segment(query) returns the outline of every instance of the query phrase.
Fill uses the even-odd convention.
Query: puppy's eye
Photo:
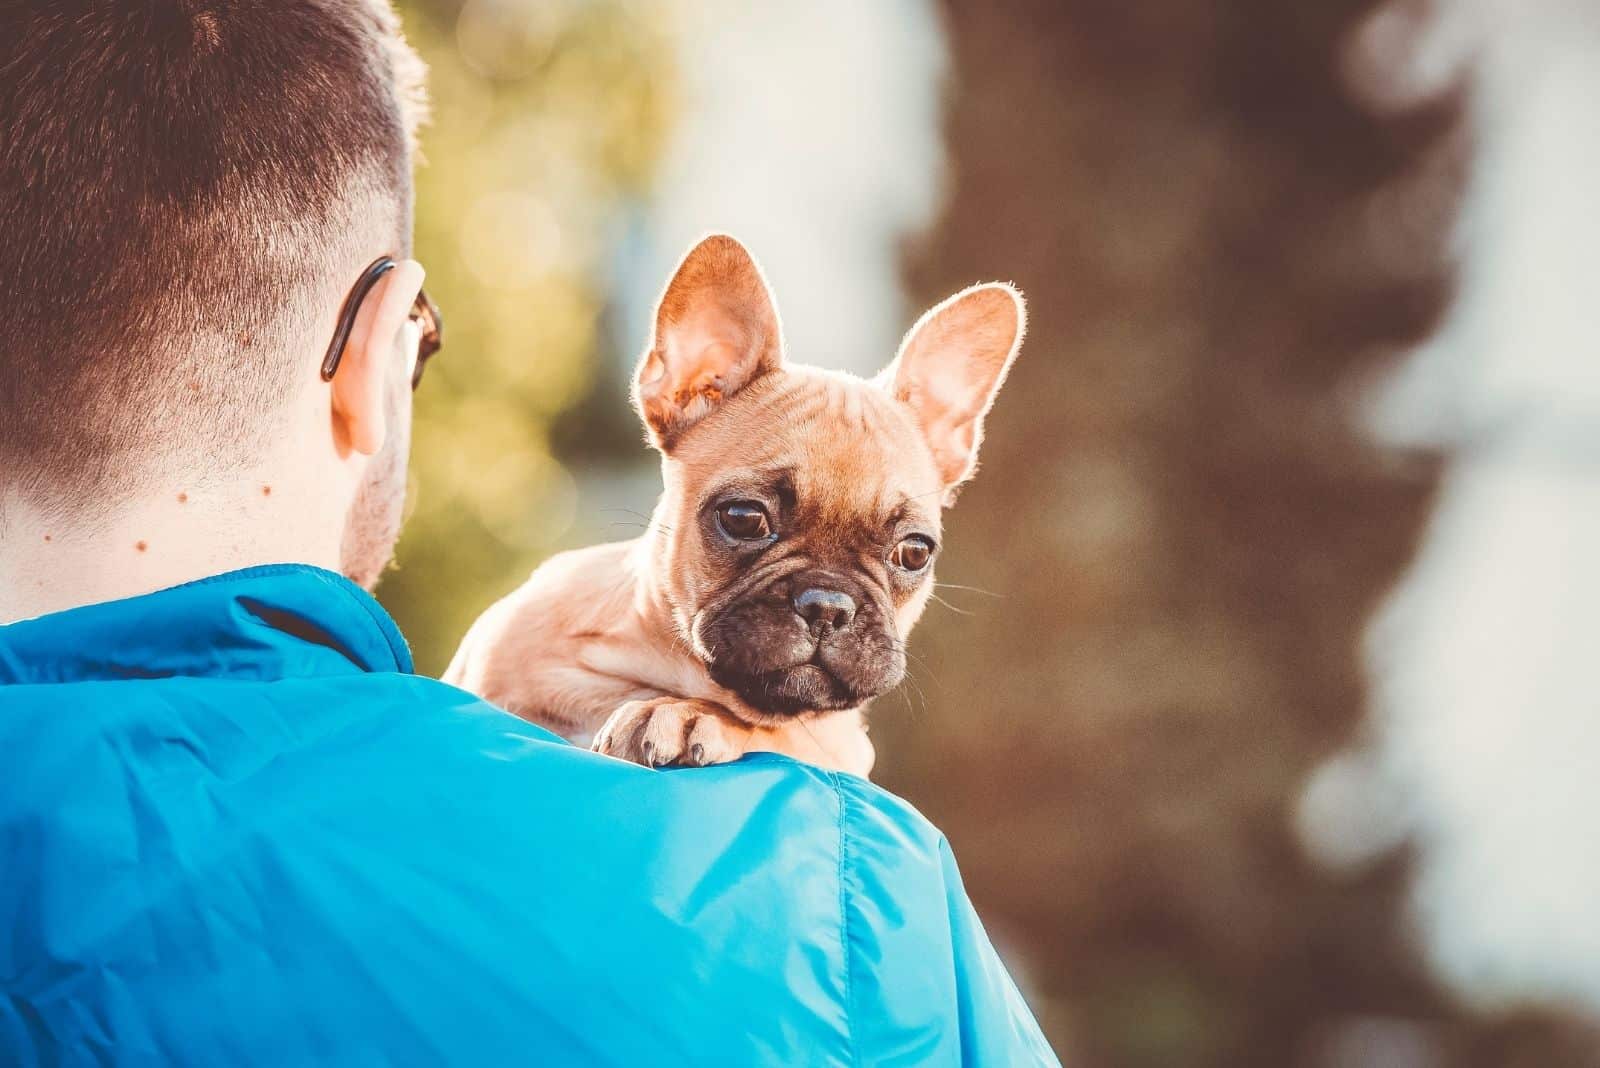
[[[728,501],[716,509],[716,520],[723,533],[736,540],[747,541],[767,540],[771,537],[771,525],[765,509],[753,501]]]
[[[907,572],[919,572],[928,566],[933,554],[933,544],[927,539],[917,534],[901,540],[891,551],[889,559],[893,565]]]

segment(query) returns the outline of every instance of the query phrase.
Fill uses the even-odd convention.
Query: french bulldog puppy
[[[897,356],[874,380],[787,362],[777,308],[758,264],[736,239],[713,234],[689,250],[659,300],[653,337],[638,366],[632,397],[652,444],[661,453],[664,491],[642,538],[558,554],[474,623],[443,679],[598,751],[652,766],[726,762],[750,751],[774,751],[865,777],[875,760],[862,711],[869,700],[899,685],[906,671],[906,638],[932,593],[943,509],[974,471],[986,414],[1020,347],[1026,325],[1023,299],[1009,284],[975,285],[929,310],[907,335]]]

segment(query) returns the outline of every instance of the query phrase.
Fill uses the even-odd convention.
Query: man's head
[[[413,262],[387,273],[365,300],[336,378],[326,384],[317,372],[345,294],[374,258],[410,255],[412,143],[421,105],[421,71],[384,0],[54,0],[6,4],[0,10],[0,299],[6,326],[0,354],[0,526],[6,509],[89,527],[130,500],[224,495],[295,458],[320,497],[302,503],[306,515],[344,521],[345,571],[370,583],[381,569],[397,532],[409,416],[406,315],[422,274]]]

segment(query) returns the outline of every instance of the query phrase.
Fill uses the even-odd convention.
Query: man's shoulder
[[[139,1011],[106,1027],[188,1050],[275,1049],[297,1034],[361,1047],[399,1018],[413,1021],[406,1042],[470,1057],[544,1055],[557,1062],[682,1063],[770,1061],[851,1064],[872,1049],[915,1048],[958,1061],[972,1034],[965,1009],[973,979],[992,970],[939,833],[905,803],[864,781],[763,753],[722,767],[657,772],[584,751],[443,683],[408,675],[362,674],[317,681],[165,679],[10,688],[0,700],[0,757],[11,786],[0,798],[0,835],[11,875],[0,890],[0,913],[27,918],[0,953],[0,970],[26,978],[14,992],[46,1026],[133,1004]]]
[[[71,961],[81,972],[115,974],[144,951],[127,940],[153,937],[171,949],[150,981],[174,989],[191,963],[224,961],[224,982],[269,1018],[303,1011],[301,983],[345,999],[367,971],[407,958],[419,972],[386,993],[435,1021],[436,975],[472,975],[490,1018],[583,1013],[586,1001],[652,996],[680,1002],[703,990],[722,1004],[680,1008],[672,1036],[716,1030],[726,1011],[748,1018],[788,1004],[787,1022],[823,1045],[847,1046],[848,939],[842,878],[871,861],[849,851],[864,840],[886,849],[893,835],[927,853],[930,831],[875,791],[782,758],[757,756],[734,767],[655,772],[582,750],[449,686],[415,676],[362,674],[323,680],[155,679],[10,688],[0,720],[17,773],[0,804],[0,831],[14,875],[0,895],[12,916],[47,908],[62,922],[34,924],[12,949],[37,961]],[[649,1061],[649,1050],[619,1037],[611,1045]],[[91,933],[70,917],[100,917]],[[263,940],[273,945],[273,968],[260,955]]]

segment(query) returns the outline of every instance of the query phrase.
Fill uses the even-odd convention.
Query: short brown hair
[[[0,6],[0,492],[61,509],[89,494],[112,497],[133,492],[203,449],[227,471],[246,464],[272,430],[278,402],[315,369],[321,352],[305,351],[305,333],[330,293],[350,284],[367,256],[409,253],[412,143],[421,105],[421,65],[403,42],[388,0],[37,0]]]

